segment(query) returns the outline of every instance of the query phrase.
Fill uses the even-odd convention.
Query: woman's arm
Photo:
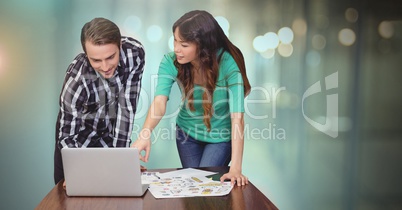
[[[153,130],[158,124],[164,115],[166,110],[167,100],[167,96],[161,95],[157,95],[154,99],[148,111],[148,113],[145,121],[143,127],[140,132],[138,138],[130,147],[137,148],[140,153],[143,149],[145,152],[145,156],[140,155],[140,159],[145,162],[147,162],[150,154],[151,142],[151,134]]]
[[[243,113],[233,113],[231,114],[232,124],[231,122],[232,129],[231,133],[232,139],[232,154],[231,165],[230,169],[233,171],[240,172],[241,174],[242,168],[242,162],[244,143],[244,124]]]
[[[232,144],[231,163],[229,172],[225,174],[221,177],[221,181],[224,181],[226,179],[230,179],[233,186],[236,181],[238,186],[248,184],[248,178],[242,174],[242,163],[244,144],[244,113],[231,113],[231,121],[232,132],[231,130],[232,141],[231,139]]]

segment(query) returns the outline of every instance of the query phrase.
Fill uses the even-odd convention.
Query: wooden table
[[[61,181],[48,193],[35,209],[39,210],[42,209],[74,209],[124,209],[169,210],[187,209],[196,210],[198,209],[203,210],[219,209],[220,210],[228,209],[241,210],[248,209],[252,210],[265,209],[278,209],[269,199],[250,182],[248,185],[242,186],[235,186],[228,195],[224,196],[210,197],[193,197],[177,198],[155,199],[149,190],[141,197],[71,197],[67,196],[63,187]],[[211,167],[207,168],[201,168],[199,169],[217,172],[222,175],[224,173],[228,171],[228,167]],[[151,171],[165,172],[179,169],[161,169],[159,170],[148,170]]]

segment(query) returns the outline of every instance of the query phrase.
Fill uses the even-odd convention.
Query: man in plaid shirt
[[[142,44],[133,38],[121,36],[119,29],[112,21],[102,18],[95,18],[83,26],[81,33],[81,42],[84,52],[79,54],[68,67],[60,96],[60,108],[56,125],[56,141],[54,161],[54,180],[56,184],[64,178],[63,168],[60,150],[65,147],[129,147],[131,142],[131,135],[141,87],[141,80],[145,63],[145,54]]]

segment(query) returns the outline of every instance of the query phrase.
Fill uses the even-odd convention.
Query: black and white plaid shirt
[[[109,79],[105,79],[97,72],[93,69],[84,53],[79,54],[68,67],[62,90],[60,96],[60,109],[56,126],[56,137],[58,148],[69,147],[91,147],[95,145],[99,147],[129,147],[136,109],[141,87],[141,80],[145,63],[145,53],[142,44],[138,41],[129,37],[122,37],[122,46],[120,50],[120,61],[113,77]]]

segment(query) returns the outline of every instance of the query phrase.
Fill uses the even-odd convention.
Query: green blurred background
[[[66,69],[76,54],[82,51],[79,40],[80,30],[83,24],[95,17],[104,17],[110,19],[120,26],[123,35],[133,36],[144,44],[146,51],[146,66],[143,78],[143,88],[133,134],[135,140],[139,128],[142,124],[153,94],[158,66],[163,54],[171,50],[171,25],[188,10],[202,9],[210,12],[216,17],[231,39],[243,52],[253,90],[246,101],[246,126],[243,171],[263,193],[281,209],[402,209],[401,166],[402,109],[402,82],[402,5],[398,1],[314,0],[252,0],[246,1],[230,0],[170,0],[120,0],[108,1],[86,0],[15,0],[11,1],[1,0],[0,5],[0,165],[1,169],[0,190],[0,209],[34,209],[53,186],[53,158],[55,121],[58,110],[58,98]],[[154,137],[150,161],[145,165],[149,168],[176,168],[180,166],[173,133],[175,116],[180,98],[178,89],[175,85],[169,101],[167,115],[157,128]]]

